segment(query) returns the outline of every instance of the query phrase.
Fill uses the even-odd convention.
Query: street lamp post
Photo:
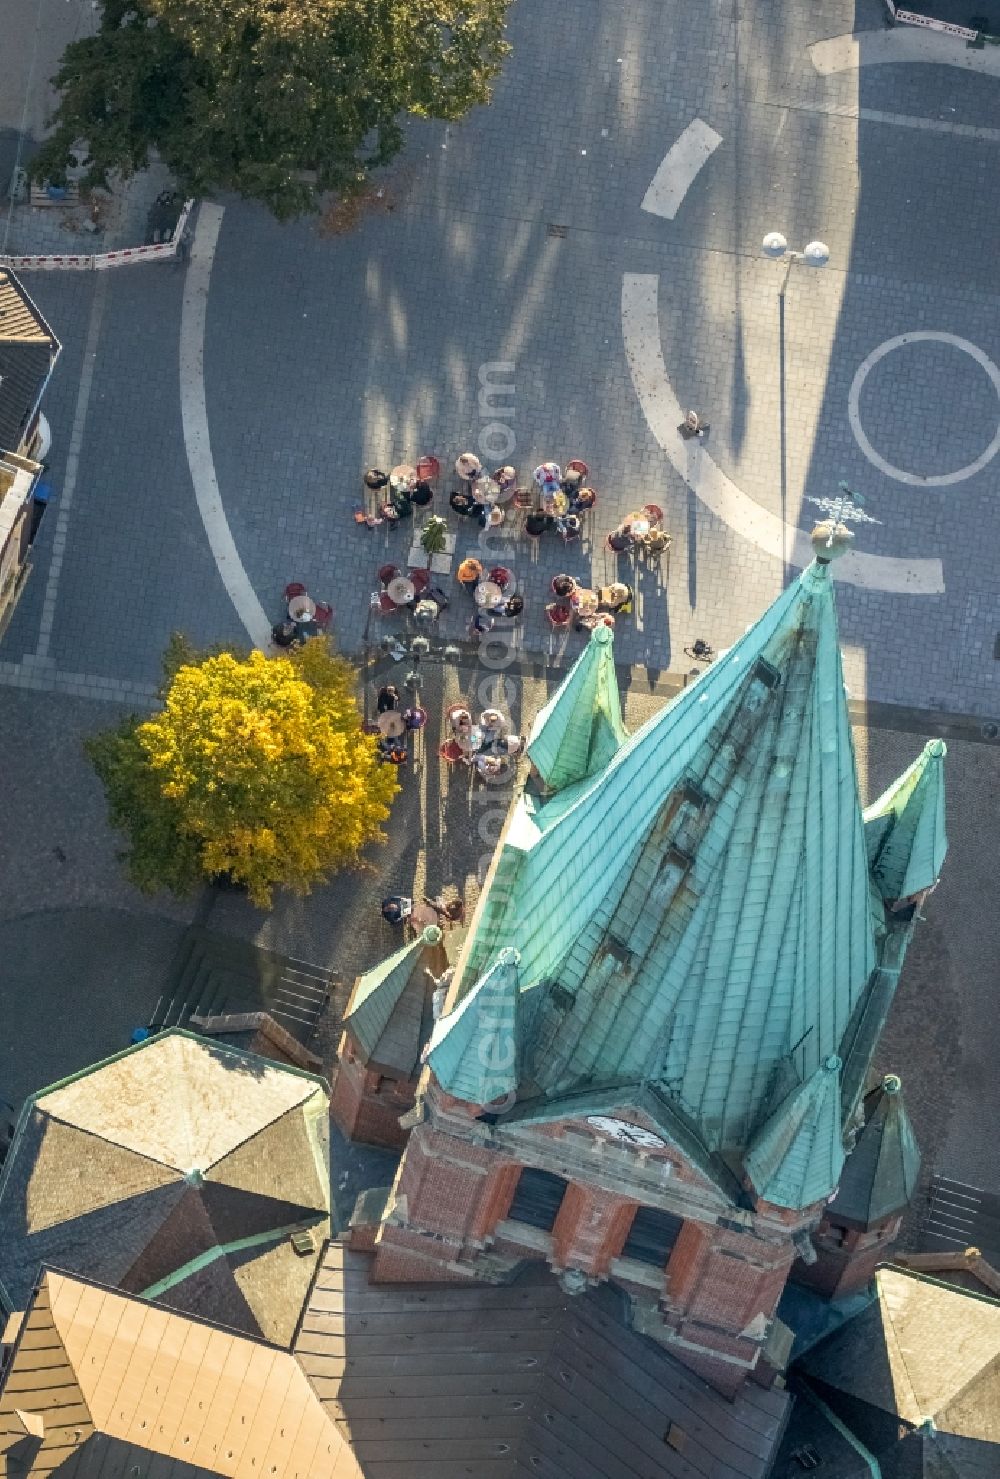
[[[809,242],[802,252],[789,250],[786,238],[780,232],[770,232],[763,238],[762,249],[765,255],[774,260],[786,259],[786,265],[778,295],[783,299],[792,267],[797,260],[810,267],[823,268],[828,264],[830,256],[829,248],[823,242],[816,240]]]

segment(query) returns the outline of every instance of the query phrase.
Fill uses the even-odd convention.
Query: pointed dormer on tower
[[[908,900],[924,894],[937,883],[947,849],[945,822],[943,765],[946,749],[944,742],[938,739],[929,742],[917,759],[864,814],[865,838],[872,875],[883,900],[890,903]]]
[[[623,723],[613,653],[613,632],[604,625],[596,627],[588,644],[560,686],[535,719],[527,747],[527,756],[548,790],[559,791],[598,772],[608,764],[628,737]]]
[[[500,951],[497,959],[455,1011],[437,1023],[426,1058],[441,1088],[454,1098],[485,1107],[516,1091],[519,1077],[519,957],[516,950],[509,948]]]

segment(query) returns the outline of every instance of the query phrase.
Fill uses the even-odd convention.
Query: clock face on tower
[[[586,1123],[594,1130],[622,1144],[627,1144],[644,1149],[664,1149],[667,1143],[657,1134],[637,1125],[613,1117],[597,1116],[589,1116]]]

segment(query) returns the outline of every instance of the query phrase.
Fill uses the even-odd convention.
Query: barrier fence
[[[942,20],[904,8],[896,4],[896,0],[884,0],[887,10],[892,20],[897,23],[921,27],[957,37],[969,41],[976,41],[983,33],[970,27]]]
[[[0,266],[19,271],[43,270],[52,271],[104,271],[121,266],[152,261],[173,259],[177,257],[195,201],[190,199],[185,202],[171,238],[164,243],[119,249],[100,254],[45,254],[0,256]]]

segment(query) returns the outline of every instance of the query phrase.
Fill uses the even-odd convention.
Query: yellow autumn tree
[[[275,885],[305,893],[335,870],[356,861],[365,845],[379,838],[398,786],[393,768],[378,762],[375,738],[362,732],[353,669],[320,637],[287,656],[270,658],[257,651],[244,658],[225,652],[190,661],[169,659],[163,710],[144,722],[134,718],[88,742],[88,751],[106,790],[112,823],[127,834],[126,866],[134,882],[147,892],[162,887],[185,893],[198,882],[223,877],[245,887],[255,904],[269,907]]]

